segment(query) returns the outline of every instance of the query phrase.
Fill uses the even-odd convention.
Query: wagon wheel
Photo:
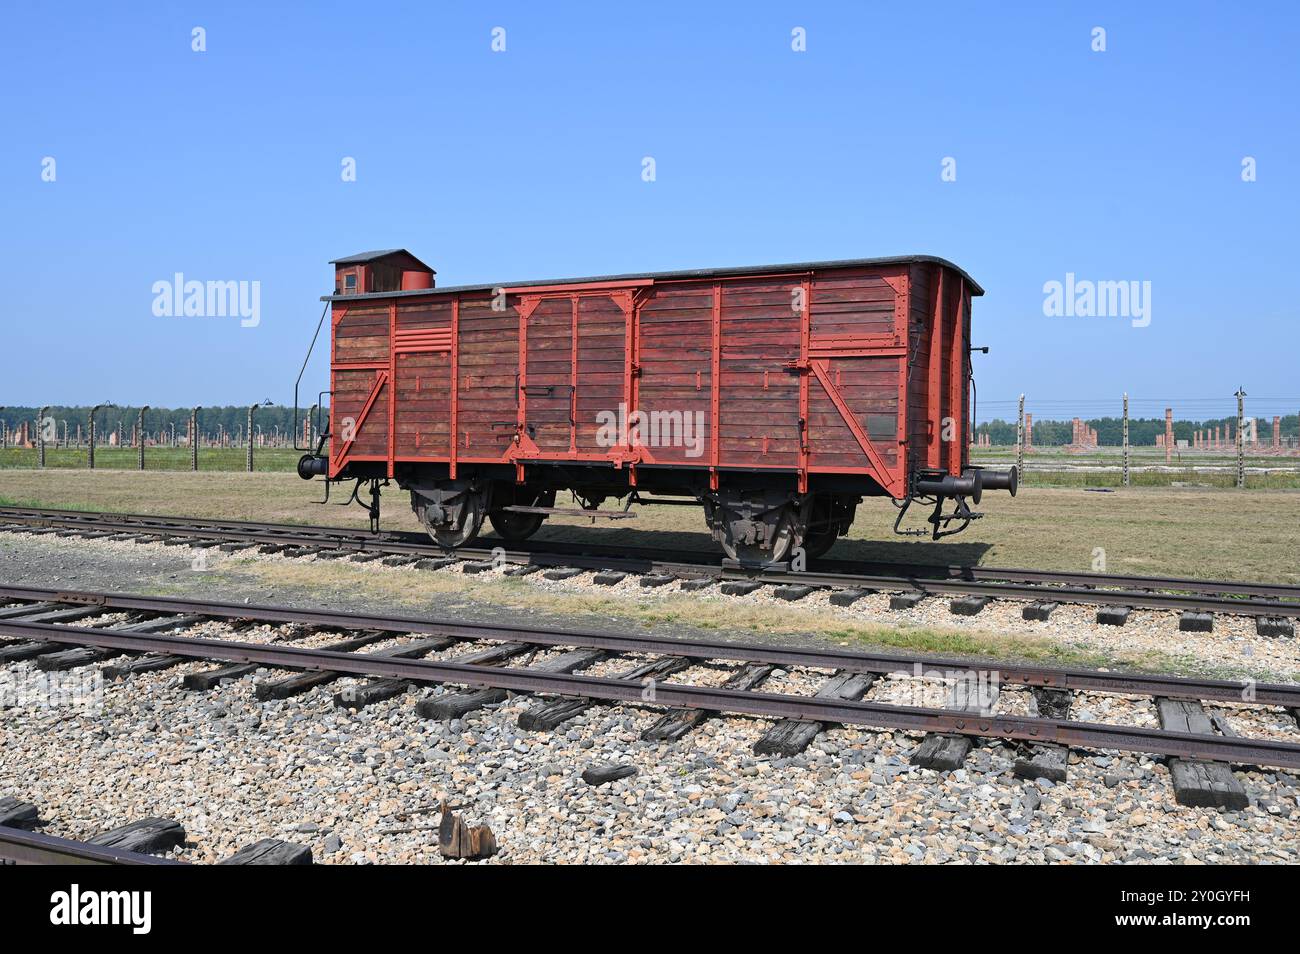
[[[839,535],[839,524],[834,518],[830,498],[820,495],[815,499],[809,526],[804,530],[802,547],[807,558],[815,559],[825,554],[835,542]]]
[[[548,515],[519,512],[497,509],[488,513],[488,520],[497,534],[509,542],[518,542],[529,538],[542,526]],[[554,506],[555,491],[530,492],[526,490],[510,488],[510,496],[500,495],[506,499],[514,498],[515,503],[528,506]]]
[[[730,524],[725,528],[720,544],[728,558],[745,563],[781,562],[787,559],[795,541],[795,517],[786,507],[779,518],[770,549],[766,549],[757,544],[744,543],[736,540],[730,531]]]
[[[547,515],[504,511],[495,511],[488,514],[488,519],[494,531],[505,540],[512,542],[522,541],[533,535],[544,523]]]
[[[827,552],[835,542],[838,537],[837,527],[831,526],[809,530],[805,535],[803,543],[803,548],[807,557],[813,559],[819,558]]]
[[[432,539],[442,548],[450,550],[466,545],[478,536],[484,517],[486,504],[485,495],[481,493],[471,493],[467,497],[459,522],[431,523],[429,517],[429,509],[427,503],[420,498],[416,510],[419,519]]]

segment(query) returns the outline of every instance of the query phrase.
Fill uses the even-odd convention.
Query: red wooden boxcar
[[[303,457],[302,475],[396,483],[412,493],[412,505],[436,541],[451,548],[473,540],[485,519],[507,540],[526,538],[553,512],[556,491],[572,491],[584,512],[617,516],[601,503],[698,502],[716,539],[733,559],[780,562],[796,551],[816,557],[848,529],[862,495],[933,502],[933,534],[966,526],[984,488],[1015,489],[1015,472],[993,473],[969,467],[970,303],[982,290],[967,274],[942,258],[917,256],[435,288],[433,270],[402,249],[336,259],[336,293],[330,297],[332,358],[329,427],[316,456]]]

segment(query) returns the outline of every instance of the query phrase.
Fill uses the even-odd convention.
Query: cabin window
[[[356,288],[356,274],[347,274],[344,279],[346,291],[353,292]]]

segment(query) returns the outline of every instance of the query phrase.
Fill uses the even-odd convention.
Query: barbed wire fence
[[[1248,477],[1283,475],[1300,478],[1300,398],[1253,397],[1244,387],[1223,397],[1167,398],[1119,394],[1114,400],[1037,398],[1031,395],[980,401],[972,432],[973,450],[977,458],[1006,460],[1011,455],[1023,474],[1118,474],[1120,486],[1131,486],[1135,474],[1183,473],[1191,477],[1213,477],[1217,484],[1229,476],[1231,485],[1245,488]]]
[[[292,409],[261,402],[240,406],[174,409],[145,406],[120,407],[106,403],[90,407],[82,406],[0,407],[0,465],[45,468],[51,464],[51,451],[63,454],[61,466],[83,466],[90,470],[104,463],[104,452],[132,449],[134,469],[145,470],[152,461],[179,467],[183,457],[189,470],[199,470],[202,449],[211,463],[211,452],[233,451],[232,461],[242,449],[243,470],[254,471],[257,450],[292,452],[296,440],[311,444],[317,440],[315,408],[300,409],[296,418]],[[117,458],[111,464],[116,469],[133,466]],[[68,451],[76,452],[78,460],[68,461]]]

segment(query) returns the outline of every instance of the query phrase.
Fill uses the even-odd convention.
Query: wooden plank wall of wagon
[[[404,353],[396,355],[396,431],[395,454],[396,458],[423,457],[447,457],[450,453],[450,412],[451,356],[449,351]],[[452,301],[444,297],[417,304],[398,304],[396,325],[398,332],[420,329],[451,330]]]
[[[459,331],[458,452],[461,459],[500,459],[515,436],[517,420],[516,387],[518,367],[519,315],[513,304],[502,311],[494,311],[488,298],[477,299],[461,297]]]
[[[389,388],[383,388],[364,420],[361,415],[377,378],[373,369],[335,371],[332,383],[333,420],[334,436],[330,451],[336,454],[343,444],[342,434],[349,418],[353,423],[354,441],[349,450],[349,456],[387,456]],[[389,357],[389,310],[387,304],[366,306],[341,306],[334,304],[343,313],[333,325],[332,345],[334,366],[351,363],[382,363],[386,368]]]
[[[928,424],[932,398],[929,392],[930,326],[938,267],[928,263],[914,264],[910,270],[909,319],[909,336],[911,351],[908,387],[908,429],[909,443],[907,456],[913,467],[924,467],[928,464],[930,428]]]
[[[580,297],[578,317],[578,387],[576,397],[576,439],[578,453],[606,455],[612,448],[607,441],[599,441],[601,412],[609,412],[617,417],[620,403],[625,402],[624,383],[627,318],[623,311],[609,296]]]
[[[389,357],[388,337],[389,333],[389,309],[387,304],[361,307],[345,306],[346,310],[333,326],[333,360],[335,364],[357,362],[380,362],[387,364]],[[337,302],[333,307],[342,310]]]
[[[895,291],[880,275],[860,270],[817,275],[812,288],[811,327],[814,338],[821,335],[866,334],[891,334],[894,330]],[[829,377],[861,428],[865,431],[888,467],[896,467],[898,456],[897,432],[899,407],[898,359],[893,357],[835,358],[829,361]],[[809,387],[809,417],[810,465],[817,468],[859,468],[868,466],[868,459],[826,392],[814,378]]]
[[[639,310],[638,362],[642,372],[637,380],[638,406],[644,413],[677,414],[704,423],[703,456],[688,456],[694,449],[686,446],[664,446],[649,448],[655,462],[686,464],[699,467],[708,463],[712,430],[710,425],[712,386],[712,321],[713,291],[711,285],[656,288]]]
[[[795,310],[797,281],[777,278],[723,283],[721,305],[720,412],[721,466],[796,468],[799,464],[799,375],[786,366],[799,357],[802,314]]]
[[[543,455],[568,455],[571,444],[570,430],[572,383],[572,302],[568,296],[542,300],[529,316],[527,325],[525,394],[527,432]]]

